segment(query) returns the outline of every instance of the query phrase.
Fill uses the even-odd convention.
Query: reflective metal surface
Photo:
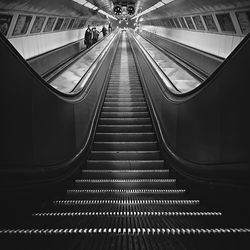
[[[81,80],[80,88],[83,88],[87,80],[82,78],[86,77],[86,74],[91,67],[95,68],[96,64],[95,62],[104,50],[109,47],[110,43],[114,37],[116,33],[113,33],[107,37],[102,41],[94,47],[91,49],[78,60],[68,68],[60,75],[51,82],[51,86],[64,93],[70,93],[78,84]]]
[[[180,66],[165,54],[158,49],[139,35],[135,33],[134,32],[134,36],[138,42],[142,45],[146,52],[148,53],[158,66],[164,73],[171,82],[181,93],[185,93],[190,91],[192,90],[201,84],[201,83],[182,67]],[[166,85],[168,86],[169,84],[167,81]]]

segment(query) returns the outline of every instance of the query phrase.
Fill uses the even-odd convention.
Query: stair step
[[[139,216],[137,217],[150,216],[163,217],[163,218],[167,216],[172,217],[170,216],[189,217],[195,217],[204,216],[211,217],[209,218],[215,217],[219,218],[223,214],[220,212],[195,212],[197,211],[189,212],[170,212],[161,210],[155,211],[142,211],[138,210],[128,211],[130,210],[122,211],[116,211],[112,210],[112,211],[103,210],[101,211],[95,211],[75,212],[70,213],[70,212],[61,213],[51,212],[39,212],[33,213],[33,216],[38,217],[80,217],[91,216],[106,217],[119,216],[124,218],[129,216],[134,217]]]
[[[143,94],[143,91],[140,89],[128,89],[118,88],[114,89],[112,88],[108,88],[107,93],[108,94]]]
[[[102,160],[88,160],[87,163],[87,169],[96,170],[144,170],[163,169],[164,167],[164,161],[162,160],[143,160],[145,161],[139,160],[122,161]]]
[[[145,102],[145,98],[144,97],[142,98],[105,98],[105,102]]]
[[[134,93],[128,93],[122,94],[118,93],[120,94],[110,93],[112,94],[106,94],[106,98],[144,98],[144,96],[141,92],[140,94]]]
[[[151,125],[152,123],[150,118],[100,118],[99,120],[99,124],[102,125]]]
[[[120,82],[116,80],[111,80],[113,81],[110,81],[108,86],[111,87],[141,87],[140,81],[136,80],[131,80],[123,81],[121,84]]]
[[[146,106],[146,102],[145,101],[143,102],[104,102],[104,107],[144,107]]]
[[[114,80],[119,80],[119,82],[121,82],[125,80],[125,81],[128,80],[135,80],[139,81],[139,78],[138,73],[135,73],[133,74],[129,72],[129,73],[122,74],[121,71],[118,71],[116,75],[113,71],[111,74],[110,80],[116,79]]]
[[[152,132],[153,130],[153,129],[152,125],[100,125],[97,127],[97,131],[103,133],[113,133],[128,133],[145,132]]]
[[[67,190],[67,198],[76,199],[113,199],[119,197],[122,199],[130,198],[159,199],[183,199],[185,196],[185,190],[183,189],[176,189],[172,188],[166,189],[131,189],[120,189],[116,188],[112,189],[83,189],[77,188],[79,189],[71,189]]]
[[[116,180],[123,179],[153,179],[155,180],[160,179],[169,178],[169,170],[126,170],[128,171],[120,170],[82,170],[82,179],[102,179],[100,178],[107,179],[113,179],[115,178]]]
[[[140,107],[105,107],[105,105],[102,109],[103,112],[147,112],[148,110],[146,106],[142,107],[138,106]]]
[[[115,76],[112,76],[112,78],[110,78],[109,84],[112,84],[113,82],[117,83],[121,85],[125,83],[130,82],[132,83],[135,82],[139,85],[141,85],[140,79],[137,77],[129,77],[127,76],[120,80],[121,79]]]
[[[122,193],[127,195],[132,194],[176,194],[183,194],[187,191],[184,189],[179,189],[171,188],[164,189],[160,188],[152,189],[145,188],[147,189],[138,188],[140,189],[134,189],[130,188],[128,189],[126,188],[122,189],[118,188],[110,189],[112,188],[100,189],[89,189],[81,188],[83,189],[78,188],[80,189],[68,189],[67,192],[69,194],[92,194],[92,195],[96,193],[99,194],[107,194],[118,193],[122,194]]]
[[[125,90],[127,91],[123,90],[111,90],[113,91],[108,90],[106,94],[106,97],[122,97],[122,95],[127,95],[123,97],[129,96],[129,97],[133,96],[138,97],[144,97],[144,93],[140,90],[131,90],[133,91]]]
[[[119,197],[115,198],[110,200],[105,199],[95,200],[97,199],[82,200],[76,199],[78,200],[57,200],[53,202],[58,208],[65,205],[70,207],[73,206],[79,210],[77,211],[82,211],[86,209],[86,205],[91,205],[91,208],[95,209],[100,210],[100,205],[107,204],[110,211],[117,211],[116,207],[117,208],[121,207],[125,210],[127,208],[132,208],[137,211],[139,205],[145,211],[152,211],[151,205],[159,205],[165,209],[166,211],[173,212],[177,210],[179,211],[183,211],[183,205],[185,205],[185,210],[190,212],[194,210],[202,211],[199,206],[200,202],[199,200],[181,199],[176,200],[158,199],[144,199],[134,198],[122,199]]]
[[[160,159],[160,152],[158,151],[92,151],[89,159],[98,160],[156,160]]]
[[[155,133],[96,133],[95,141],[104,142],[138,142],[155,141],[156,139]]]
[[[138,86],[136,87],[122,86],[118,87],[120,86],[113,87],[115,86],[108,86],[107,92],[108,90],[108,92],[119,91],[127,91],[131,92],[135,91],[142,92],[143,94],[142,87]]]
[[[164,180],[162,179],[148,180],[104,180],[106,179],[93,180],[80,179],[75,181],[75,185],[76,189],[129,189],[171,189],[176,188],[176,182],[174,179]]]
[[[138,84],[135,85],[127,84],[120,85],[114,84],[110,85],[109,84],[107,91],[126,91],[124,90],[129,91],[141,91],[143,94],[142,90],[142,87]]]
[[[120,111],[122,112],[102,112],[101,115],[102,118],[144,118],[149,117],[149,112],[124,112]]]
[[[138,151],[153,150],[157,150],[158,148],[158,142],[156,141],[154,142],[94,142],[93,144],[93,148],[95,151],[98,150],[120,150],[118,151],[127,150],[134,150]]]

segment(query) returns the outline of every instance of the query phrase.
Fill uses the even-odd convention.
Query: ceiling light
[[[73,1],[78,3],[79,4],[83,5],[84,4],[88,2],[85,0],[73,0]]]
[[[161,3],[162,1],[165,5],[175,0],[161,0]]]
[[[163,6],[164,5],[166,5],[162,2],[159,2],[153,6],[156,8],[159,8]]]
[[[133,5],[132,7],[131,5],[127,7],[127,12],[129,15],[133,15],[135,13],[135,9]]]
[[[122,12],[122,7],[119,5],[115,5],[113,9],[113,10],[116,15],[120,15]]]
[[[116,18],[102,10],[98,10],[98,12],[106,16],[107,17],[111,18],[116,20]]]
[[[168,3],[175,1],[173,0],[163,0],[159,2],[149,8],[138,14],[131,19],[133,19],[137,18],[150,12],[167,4],[170,4]]]
[[[87,3],[83,5],[86,7],[92,9],[96,7],[97,6],[95,6],[92,4],[88,2]]]

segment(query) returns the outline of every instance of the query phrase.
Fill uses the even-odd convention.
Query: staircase
[[[153,128],[148,109],[132,53],[127,47],[129,45],[123,36],[124,40],[120,43],[120,47],[115,60],[110,79],[97,130],[92,152],[88,164],[88,169],[127,170],[156,170],[164,168],[164,162],[161,157],[155,133]]]
[[[189,199],[185,189],[179,188],[178,183],[171,177],[161,154],[133,56],[126,34],[123,34],[116,56],[91,152],[86,167],[82,172],[82,177],[76,180],[66,192],[64,199],[59,199],[47,204],[33,213],[31,218],[9,228],[0,230],[0,236],[6,236],[0,243],[9,247],[2,249],[39,249],[43,250],[114,249],[148,250],[153,249],[192,249],[242,249],[248,238],[250,230],[245,226],[249,223],[235,222],[232,218],[224,217],[221,212],[202,206],[198,199]]]

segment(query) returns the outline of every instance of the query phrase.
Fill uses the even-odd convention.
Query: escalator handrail
[[[155,34],[153,35],[160,38],[160,39],[168,41],[174,44],[176,44],[183,47],[188,48],[188,49],[204,55],[220,62],[223,62],[225,58],[218,56],[215,55],[208,52],[206,52],[197,48],[195,48],[191,46],[184,44],[180,42],[175,41],[169,38],[161,36],[157,34]],[[151,33],[145,30],[141,30],[146,33]]]
[[[168,163],[170,163],[172,168],[174,169],[183,176],[196,181],[199,181],[221,185],[229,185],[246,188],[250,188],[250,184],[248,180],[238,180],[232,179],[231,181],[228,177],[232,177],[232,173],[239,172],[249,174],[249,162],[235,162],[223,164],[201,164],[184,159],[177,154],[169,145],[165,138],[157,113],[153,104],[152,98],[150,94],[147,86],[145,83],[145,79],[140,67],[136,54],[132,45],[131,45],[138,72],[141,80],[148,105],[155,129],[157,137],[161,147],[168,157]],[[225,169],[229,175],[227,177],[224,173]],[[223,176],[219,175],[220,170],[223,174]],[[218,176],[217,176],[214,172],[218,173]],[[213,176],[210,175],[213,171]],[[149,65],[151,63],[147,62]]]
[[[89,48],[87,49],[83,49],[76,55],[67,59],[47,72],[41,75],[43,79],[44,78],[49,84],[52,81],[61,74],[67,69],[71,66],[79,59],[86,54],[100,43],[107,37],[112,33],[110,33],[105,37],[101,38],[100,40]],[[80,39],[82,40],[77,41],[78,43],[82,41],[84,39]],[[54,51],[54,50],[50,52],[51,53],[55,52]],[[72,45],[72,42],[71,44],[68,45]],[[63,47],[65,47],[64,45]]]
[[[108,52],[110,47],[111,47],[112,42],[116,39],[117,35],[119,35],[119,34],[118,30],[114,35],[115,36],[111,39],[106,47],[94,61],[85,73],[81,78],[79,81],[74,87],[68,94],[70,95],[74,95],[76,94],[86,87],[90,85],[86,84],[85,84],[83,88],[79,87],[79,86],[84,79],[86,75],[88,75],[90,71],[91,71],[93,66],[97,63],[99,62],[97,61],[102,61],[103,57],[104,59],[107,52]]]
[[[41,84],[48,89],[58,97],[63,99],[72,100],[74,101],[75,99],[79,100],[80,97],[81,99],[88,93],[85,93],[88,88],[87,87],[91,81],[89,79],[87,82],[84,87],[84,88],[77,92],[69,93],[64,93],[58,90],[49,84],[33,69],[21,55],[15,48],[8,40],[5,36],[0,33],[0,41],[4,43],[5,45],[9,50],[16,58],[20,63],[24,65],[26,69],[32,76],[34,78]],[[116,37],[118,33],[114,35],[114,39]],[[79,84],[81,80],[77,83],[77,85]],[[109,50],[110,48],[112,46],[109,46]]]
[[[171,85],[171,88],[173,88],[174,90],[175,91],[171,90],[170,89],[170,87],[167,86],[167,84],[165,84],[165,88],[166,88],[171,91],[173,93],[181,93],[180,91],[171,80],[164,72],[161,67],[158,66],[158,65],[152,57],[146,50],[143,46],[134,36],[134,34],[132,34],[132,35],[134,39],[137,43],[142,51],[143,51],[144,55],[149,57],[156,66],[158,70],[159,70],[162,75],[164,75],[164,76]],[[158,72],[157,74],[159,74]]]
[[[184,93],[178,92],[174,92],[169,89],[162,81],[158,81],[166,91],[163,92],[168,96],[165,97],[172,99],[173,101],[182,100],[187,99],[185,98],[190,98],[194,95],[198,93],[204,89],[209,85],[216,79],[218,75],[227,65],[242,48],[247,42],[250,38],[250,33],[248,33],[240,43],[233,51],[224,61],[205,81],[195,88],[190,91]]]
[[[138,33],[141,37],[154,46],[159,50],[165,55],[171,58],[174,62],[185,70],[187,71],[197,79],[200,81],[204,81],[205,79],[209,77],[209,75],[205,72],[203,70],[199,69],[195,66],[186,60],[177,55],[172,52],[168,51],[165,49],[161,47],[148,38],[142,36]]]
[[[21,179],[21,174],[33,176],[37,174],[38,176],[42,175],[46,175],[46,173],[52,173],[52,177],[54,171],[58,174],[54,177],[39,180],[35,180],[31,177],[27,182],[20,184],[23,186],[15,186],[15,188],[26,188],[30,189],[32,185],[35,186],[46,183],[50,182],[54,182],[58,179],[60,182],[64,180],[64,179],[68,179],[68,175],[71,176],[82,166],[82,161],[79,167],[72,170],[69,166],[71,166],[80,160],[85,155],[88,150],[94,139],[94,135],[96,130],[98,119],[100,114],[103,101],[105,97],[104,93],[105,94],[108,83],[109,78],[113,65],[114,58],[119,45],[120,36],[118,36],[119,39],[117,39],[112,57],[111,64],[110,64],[106,75],[104,81],[98,100],[93,116],[87,137],[83,145],[80,146],[80,150],[74,156],[67,160],[54,164],[50,164],[42,165],[36,164],[36,167],[30,169],[28,165],[17,164],[18,168],[13,168],[13,164],[11,164],[12,168],[7,164],[0,168],[0,176],[11,176],[15,173]],[[97,73],[101,67],[103,63],[100,63],[94,72],[91,78],[91,82],[93,81]],[[30,66],[26,67],[33,73],[35,77],[43,83],[43,81],[38,74],[36,74]],[[14,50],[15,55],[17,54],[19,60],[24,64],[24,60],[19,53]],[[0,188],[8,188],[6,185],[2,186],[1,184]],[[59,173],[63,173],[63,180],[62,179]],[[68,171],[70,173],[64,173]],[[13,186],[11,183],[11,189]],[[71,171],[68,170],[71,169]]]

